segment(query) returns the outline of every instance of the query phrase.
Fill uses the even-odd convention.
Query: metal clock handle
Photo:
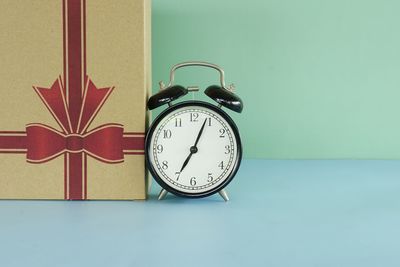
[[[171,68],[170,73],[170,79],[167,86],[164,85],[163,82],[160,82],[160,87],[162,88],[166,88],[171,87],[173,84],[174,86],[175,72],[180,68],[192,66],[197,66],[210,68],[214,69],[218,71],[220,75],[220,81],[221,87],[230,91],[234,91],[234,85],[232,84],[227,87],[226,88],[224,70],[219,66],[218,65],[206,62],[198,61],[189,61],[187,62],[183,62],[175,65]],[[191,91],[195,91],[197,90],[193,90]]]
[[[185,62],[177,64],[172,67],[170,71],[170,80],[167,86],[168,87],[172,86],[174,82],[175,73],[177,69],[190,66],[198,66],[212,68],[216,70],[220,73],[220,82],[222,87],[225,88],[225,83],[224,72],[222,68],[215,64],[210,63],[206,62],[198,61],[188,61],[190,62]]]

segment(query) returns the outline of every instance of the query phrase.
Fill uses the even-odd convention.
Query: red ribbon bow
[[[26,128],[27,138],[27,161],[34,163],[42,163],[53,159],[66,152],[73,153],[85,153],[101,161],[108,163],[117,163],[122,162],[124,158],[123,147],[123,125],[113,123],[102,125],[90,131],[86,131],[110,93],[112,92],[113,88],[108,88],[98,89],[88,77],[86,77],[82,106],[79,115],[79,119],[77,124],[73,125],[67,108],[67,104],[65,96],[65,90],[62,85],[61,79],[59,79],[52,85],[50,89],[33,87],[63,130],[62,132],[44,124],[36,123],[28,124]]]

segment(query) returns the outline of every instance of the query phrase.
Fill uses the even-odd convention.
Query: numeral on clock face
[[[157,144],[157,153],[162,153],[163,151],[163,147],[160,143],[158,146]]]
[[[154,165],[159,178],[176,190],[191,193],[205,192],[214,188],[222,184],[229,176],[235,164],[237,155],[236,146],[236,138],[230,125],[223,116],[207,108],[186,106],[186,108],[178,109],[165,117],[159,124],[155,130],[150,143],[152,148],[151,152],[150,160]]]
[[[164,169],[164,170],[168,169],[168,161],[163,161],[162,164],[162,169]]]
[[[214,178],[213,179],[212,173],[208,173],[208,177],[207,181],[210,182],[212,182]]]
[[[190,113],[190,121],[193,122],[197,122],[199,117],[199,114],[197,113]]]
[[[220,135],[219,136],[220,138],[224,138],[225,136],[225,132],[227,131],[223,128],[219,130]]]
[[[222,160],[219,165],[218,163],[218,167],[220,167],[221,171],[224,167],[224,163]]]
[[[175,118],[175,127],[182,127],[182,119],[180,118]]]
[[[170,139],[172,135],[172,134],[171,130],[165,130],[163,131],[164,135],[163,134],[164,138],[165,139]]]

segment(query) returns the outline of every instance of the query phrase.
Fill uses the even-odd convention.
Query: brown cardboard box
[[[150,82],[150,0],[43,0],[37,1],[15,0],[1,0],[0,5],[0,72],[1,92],[0,105],[0,198],[5,199],[143,199],[147,196],[144,164],[144,136],[146,121],[146,103]]]

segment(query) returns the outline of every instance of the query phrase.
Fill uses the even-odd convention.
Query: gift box
[[[150,83],[150,0],[44,0],[36,1],[14,0],[1,0],[0,5],[0,80],[1,84],[0,115],[0,199],[144,199],[146,195],[146,175],[144,163],[144,136],[147,118],[146,105]]]

